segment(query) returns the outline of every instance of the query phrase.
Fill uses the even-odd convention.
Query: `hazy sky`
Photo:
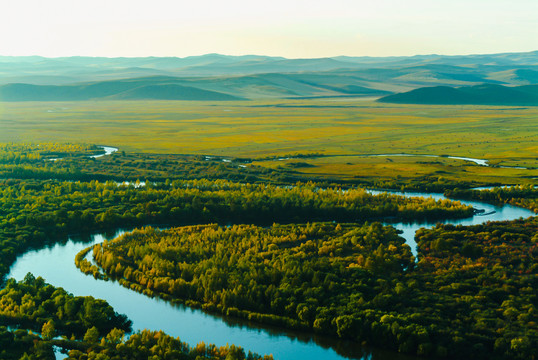
[[[0,0],[0,55],[39,55],[52,57],[77,55],[98,56],[189,56],[215,52],[232,55],[253,54],[292,57],[318,57],[342,55],[363,56],[413,55],[418,54],[461,54],[527,51],[538,50],[538,0],[332,0],[328,1],[306,0],[109,0]]]

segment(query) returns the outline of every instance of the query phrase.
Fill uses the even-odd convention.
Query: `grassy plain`
[[[197,154],[237,157],[262,158],[300,153],[307,154],[318,153],[332,156],[294,160],[256,162],[261,165],[271,167],[285,167],[296,161],[306,162],[309,167],[293,167],[294,171],[320,176],[349,178],[374,177],[380,178],[442,176],[448,179],[471,179],[479,182],[512,183],[536,183],[538,176],[538,107],[451,106],[380,104],[366,99],[335,99],[217,102],[155,101],[41,102],[0,103],[0,142],[79,142],[112,145],[129,152]],[[448,155],[486,159],[497,166],[522,166],[534,169],[518,169],[483,167],[464,161],[445,158],[411,157],[361,157],[356,155],[398,153]]]

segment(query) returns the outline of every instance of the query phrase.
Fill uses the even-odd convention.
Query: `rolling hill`
[[[137,87],[108,97],[108,99],[121,100],[182,100],[205,101],[219,101],[242,100],[242,98],[237,97],[227,94],[185,86],[174,84],[158,84],[156,85],[149,85]]]
[[[359,78],[334,74],[262,74],[243,76],[217,77],[197,77],[183,78],[164,76],[155,76],[131,79],[126,79],[81,83],[70,85],[56,85],[12,84],[0,85],[0,101],[73,101],[96,100],[140,100],[144,99],[165,100],[188,100],[211,101],[238,100],[260,98],[315,97],[354,96],[383,96],[392,92],[366,86],[364,81]]]
[[[9,84],[0,86],[0,101],[73,101],[96,100],[177,100],[216,101],[243,100],[243,98],[223,93],[170,83],[174,79],[158,78],[148,78],[138,79],[106,81],[94,83],[75,85],[43,85],[21,84]]]
[[[379,102],[410,104],[427,104],[450,105],[470,104],[475,105],[491,105],[538,106],[538,85],[530,85],[511,87],[492,84],[482,84],[477,86],[453,88],[445,86],[427,87],[412,90],[408,92],[391,95],[378,99]]]
[[[0,56],[0,101],[30,101],[125,99],[176,99],[219,100],[283,98],[354,97],[379,97],[426,87],[442,86],[453,88],[486,84],[518,86],[538,83],[538,51],[534,52],[457,56],[421,55],[406,57],[357,57],[341,56],[325,58],[301,59],[253,55],[237,56],[211,54],[181,58],[171,57],[108,58],[98,57],[75,57],[47,58],[36,56],[20,57]],[[456,99],[464,94],[445,89],[438,89],[440,93],[446,92],[445,97]]]

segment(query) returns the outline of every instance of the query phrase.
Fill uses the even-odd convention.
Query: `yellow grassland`
[[[202,154],[257,158],[299,153],[319,153],[331,155],[401,153],[448,155],[487,159],[494,165],[538,168],[538,107],[392,105],[353,99],[334,101],[329,99],[317,100],[276,100],[229,102],[134,101],[65,102],[59,103],[37,102],[0,103],[0,142],[76,142],[112,145],[126,151],[157,153]],[[475,178],[491,182],[536,182],[538,170],[526,170],[482,167],[464,161],[441,158],[409,157],[374,158],[337,156],[304,160],[313,166],[294,169],[303,173],[350,178],[377,176],[381,177],[438,175],[450,178]],[[286,166],[286,161],[263,161],[262,166]]]

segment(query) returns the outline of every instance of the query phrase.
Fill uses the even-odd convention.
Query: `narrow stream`
[[[418,359],[379,349],[365,349],[352,342],[262,326],[241,320],[225,318],[208,314],[201,311],[182,306],[176,306],[155,298],[150,298],[120,286],[117,282],[97,280],[80,272],[74,265],[74,256],[84,248],[119,235],[125,231],[120,229],[116,233],[106,234],[97,234],[83,238],[71,237],[64,242],[42,249],[29,251],[17,259],[8,276],[21,281],[28,272],[42,277],[51,284],[62,287],[77,296],[89,295],[106,300],[114,307],[117,312],[126,314],[133,322],[133,331],[146,328],[155,330],[162,329],[167,333],[193,345],[201,341],[218,345],[235,344],[261,354],[273,354],[276,360],[308,359],[312,360],[353,359],[376,360],[395,360]],[[534,215],[531,211],[509,205],[497,206],[475,201],[461,201],[478,209],[484,209],[489,215],[475,215],[468,219],[440,222],[465,225],[479,224],[487,221],[510,220]],[[415,231],[422,227],[432,227],[435,223],[390,223],[395,227],[403,231],[403,236],[416,255]],[[412,197],[421,196],[445,199],[442,194],[388,192],[388,193]],[[376,194],[388,191],[371,191]]]
[[[118,151],[119,149],[115,147],[105,146],[98,146],[101,147],[105,152],[104,154],[94,155],[90,156],[90,158],[99,158],[105,156],[110,155],[113,153]]]
[[[495,165],[491,165],[488,160],[475,158],[457,156],[445,155],[423,154],[394,153],[393,153],[389,154],[346,154],[332,155],[330,154],[326,155],[312,156],[313,158],[318,157],[357,157],[361,158],[376,157],[384,157],[388,158],[393,157],[419,157],[440,158],[444,158],[460,160],[473,163],[480,166],[491,167],[526,170],[535,169],[535,167],[531,168],[521,166]],[[276,158],[273,160],[281,161],[295,159],[305,159],[305,157],[303,156],[296,157],[293,156],[285,157]],[[214,157],[206,156],[205,159],[210,160],[215,158],[220,159],[223,161],[229,162],[230,160],[219,157]]]

